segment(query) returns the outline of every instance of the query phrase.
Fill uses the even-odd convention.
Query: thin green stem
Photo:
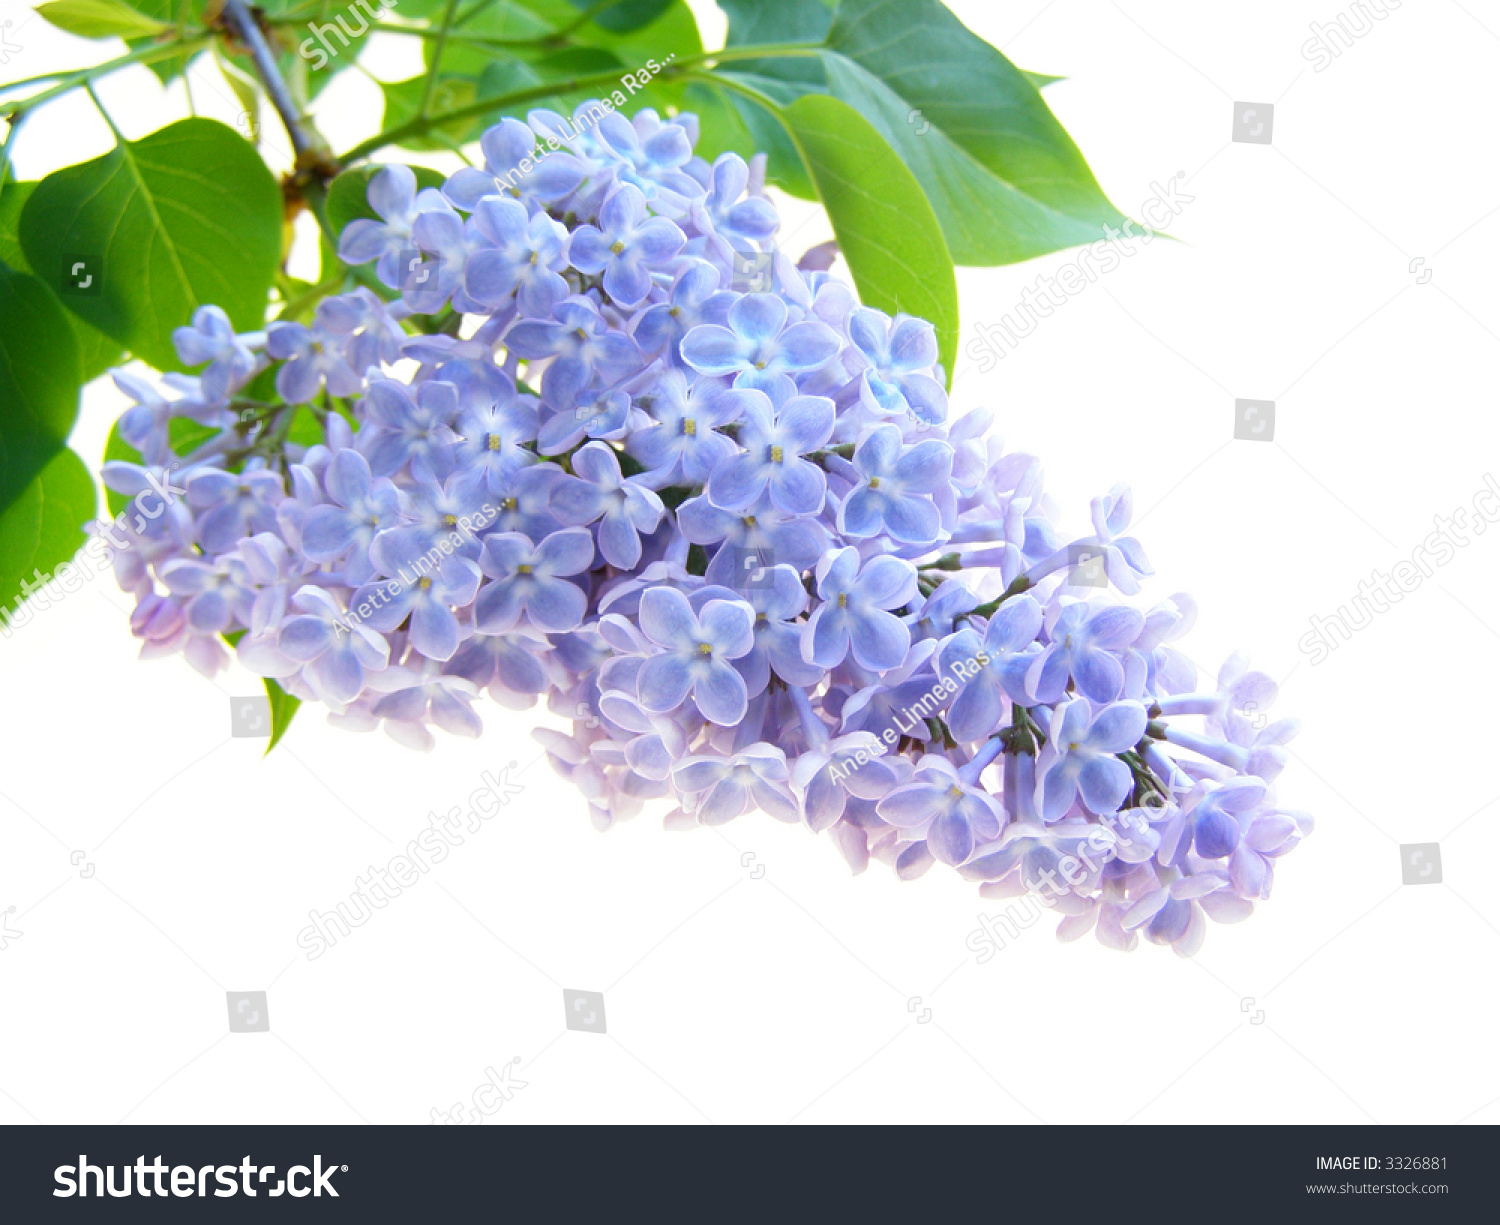
[[[458,9],[458,0],[447,0],[444,11],[442,24],[437,33],[436,43],[432,53],[432,61],[425,80],[418,115],[423,118],[427,115],[437,82],[446,45]]]
[[[1014,580],[999,597],[987,603],[980,605],[968,613],[962,615],[986,617],[992,616],[1005,601],[1016,595],[1021,594],[1030,589],[1033,584],[1024,574]]]
[[[58,80],[58,85],[3,108],[16,113],[32,110],[53,99],[120,69],[137,64],[147,64],[179,55],[188,56],[211,41],[208,35],[196,35],[192,37],[140,48],[120,57],[86,69],[47,73],[0,85],[0,93],[51,80]]]
[[[0,194],[2,194],[11,167],[10,152],[24,118],[23,113],[9,117],[7,133],[3,144],[0,148]]]
[[[84,81],[84,87],[99,112],[114,135],[117,141],[122,145],[128,143],[97,95],[92,81]]]
[[[302,316],[310,307],[314,306],[324,297],[341,287],[347,278],[347,274],[342,268],[339,273],[309,288],[301,294],[287,300],[278,316],[278,320],[294,320]]]

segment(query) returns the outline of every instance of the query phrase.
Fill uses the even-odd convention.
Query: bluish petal
[[[716,325],[701,325],[691,329],[682,339],[680,349],[683,361],[699,373],[709,375],[723,375],[739,370],[745,364],[744,343],[728,328]]]
[[[864,667],[879,671],[887,671],[900,666],[910,648],[910,634],[905,624],[898,618],[887,612],[869,611],[853,620],[850,632],[851,647],[856,660]]]
[[[826,362],[839,351],[838,335],[825,325],[814,322],[801,322],[781,333],[776,342],[777,363],[781,369],[797,371],[813,370]]]
[[[568,632],[581,624],[587,608],[587,598],[581,589],[565,579],[539,579],[527,599],[527,614],[534,625],[548,633]]]
[[[744,718],[747,707],[747,691],[744,681],[729,664],[714,660],[698,677],[693,687],[693,696],[704,717],[722,726],[733,726]]]
[[[691,669],[685,660],[673,653],[649,658],[642,663],[637,678],[637,696],[643,708],[654,713],[667,713],[677,710],[686,699],[693,685]]]
[[[1078,785],[1085,803],[1091,811],[1101,815],[1115,813],[1130,791],[1132,777],[1129,767],[1123,762],[1113,757],[1095,756],[1086,762],[1078,774]]]

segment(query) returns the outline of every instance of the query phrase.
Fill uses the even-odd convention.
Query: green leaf
[[[719,0],[728,20],[726,47],[740,48],[762,44],[819,43],[825,38],[832,19],[831,5],[813,0]],[[767,181],[796,197],[811,200],[818,196],[797,151],[778,119],[763,107],[738,93],[729,93],[730,105],[749,135],[753,150],[767,153]],[[825,70],[818,57],[784,57],[764,59],[735,60],[724,75],[785,107],[806,92],[827,93]],[[703,155],[709,160],[733,145],[716,143],[713,129],[705,133]]]
[[[0,261],[17,271],[31,272],[20,247],[18,233],[20,212],[35,186],[35,182],[8,182],[0,192]],[[123,351],[121,345],[76,316],[68,315],[78,342],[82,382],[87,383],[121,361]]]
[[[800,154],[779,119],[778,112],[807,92],[825,92],[777,78],[720,70],[711,74],[734,82],[741,89],[729,92],[732,105],[750,137],[753,149],[767,153],[767,182],[800,199],[817,200],[817,190],[808,174]],[[742,89],[752,90],[762,100],[756,101],[743,96]]]
[[[1047,107],[1033,82],[995,49],[971,33],[937,0],[843,0],[834,17],[823,58],[831,93],[857,109],[898,153],[924,188],[956,262],[966,265],[990,265],[1015,262],[1102,238],[1102,227],[1126,220],[1106,198],[1077,147]]]
[[[50,23],[66,32],[86,38],[122,37],[127,38],[155,36],[169,27],[147,16],[119,0],[53,0],[37,6],[36,12]]]
[[[264,678],[264,684],[268,697],[272,721],[271,734],[265,753],[269,754],[280,741],[286,732],[301,703],[300,699],[289,694],[270,678]]]
[[[0,510],[7,510],[26,493],[40,473],[65,446],[78,412],[80,373],[78,346],[71,323],[56,297],[39,278],[0,264]]]
[[[278,186],[256,151],[230,128],[211,120],[195,118],[177,122],[138,141],[120,143],[103,157],[54,172],[39,183],[21,212],[20,240],[29,264],[58,286],[70,310],[160,370],[180,368],[170,337],[174,328],[187,324],[197,306],[212,303],[223,307],[238,330],[251,331],[264,325],[268,292],[281,255],[282,201]],[[86,290],[81,283],[83,277],[95,278]]]
[[[605,9],[591,18],[592,22],[603,29],[616,33],[630,32],[651,23],[671,4],[673,0],[620,0],[620,2]],[[591,8],[594,0],[569,0],[573,7],[581,12]]]
[[[369,204],[367,193],[370,180],[383,166],[371,164],[344,171],[335,178],[329,186],[325,207],[327,221],[335,233],[340,233],[350,221],[361,218],[379,220],[378,215]],[[429,167],[412,167],[419,189],[429,187],[440,188],[445,181],[445,175]]]
[[[782,114],[815,183],[863,303],[893,315],[901,311],[934,323],[942,362],[950,382],[957,348],[959,312],[953,264],[936,218],[918,182],[875,128],[844,102],[812,93],[801,97]]]
[[[685,0],[652,3],[659,12],[643,26],[617,31],[606,28],[590,20],[569,36],[571,45],[561,49],[546,38],[576,21],[578,13],[567,0],[504,0],[481,7],[460,27],[465,33],[516,40],[533,39],[535,46],[484,47],[450,39],[443,54],[443,70],[481,79],[479,97],[591,72],[618,70],[622,77],[646,69],[651,58],[660,64],[701,54],[703,48],[694,16]],[[683,82],[656,78],[643,89],[617,86],[631,111],[650,106],[664,112],[681,103]],[[571,110],[578,101],[610,95],[612,87],[595,87],[587,92],[528,102],[511,112],[520,117],[533,108],[550,106]],[[501,56],[513,61],[523,61],[536,73],[537,81],[521,79],[503,91],[498,83],[506,77],[495,65]],[[424,40],[424,53],[429,64],[434,40]],[[491,116],[478,123],[478,131],[496,122]],[[587,48],[594,53],[586,60],[580,53]]]
[[[86,538],[82,525],[95,516],[97,504],[93,478],[81,458],[70,449],[58,450],[23,490],[20,497],[0,509],[0,607],[13,602],[18,609],[24,597],[23,580],[36,586],[38,573],[48,577],[59,565],[73,557]]]

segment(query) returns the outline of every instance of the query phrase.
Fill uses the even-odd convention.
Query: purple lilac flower
[[[1001,831],[1003,811],[991,793],[975,785],[980,771],[957,767],[945,757],[930,754],[918,764],[915,781],[893,789],[876,804],[880,816],[899,828],[914,833],[920,831],[937,861],[956,866],[968,860],[977,844],[995,839]]]
[[[863,479],[845,498],[839,509],[840,529],[857,540],[886,532],[897,542],[917,544],[935,542],[942,531],[939,510],[929,496],[943,487],[950,477],[953,453],[948,444],[932,438],[909,447],[903,445],[899,429],[893,425],[879,425],[870,430],[854,452],[853,465]]]
[[[784,821],[797,821],[800,816],[799,806],[788,784],[789,773],[784,754],[772,745],[758,743],[747,747],[731,757],[705,756],[686,756],[672,769],[673,781],[680,791],[694,798],[693,810],[701,823],[709,826],[724,824],[757,809]]]
[[[722,281],[720,269],[705,260],[684,259],[666,301],[647,306],[637,317],[633,336],[644,355],[653,356],[667,345],[673,362],[681,366],[680,343],[688,331],[701,324],[709,323],[722,324],[738,295],[720,288]]]
[[[453,607],[471,604],[480,585],[480,568],[467,558],[454,557],[432,572],[409,577],[402,571],[385,570],[386,577],[362,585],[350,598],[350,606],[370,628],[385,633],[395,630],[409,620],[408,636],[413,648],[429,659],[440,662],[451,658],[458,646],[460,633]]]
[[[1113,702],[1093,716],[1088,700],[1078,697],[1055,708],[1048,729],[1048,742],[1036,766],[1041,785],[1038,807],[1046,821],[1055,821],[1066,815],[1079,795],[1090,811],[1103,815],[1117,811],[1131,790],[1132,778],[1129,766],[1115,755],[1134,748],[1145,734],[1147,719],[1145,709],[1135,702]]]
[[[571,525],[597,524],[599,552],[610,565],[627,570],[635,566],[641,556],[640,532],[654,532],[665,511],[660,499],[654,492],[632,478],[623,480],[615,452],[604,443],[588,442],[573,457],[574,476],[561,478],[552,489],[551,509],[561,522]]]
[[[686,597],[672,588],[653,588],[642,596],[640,607],[641,632],[662,651],[642,662],[637,681],[639,702],[646,711],[662,713],[677,709],[690,695],[706,720],[729,727],[743,719],[747,704],[746,685],[731,664],[753,647],[753,612],[742,602],[715,600],[707,602],[700,616],[694,613]]]
[[[610,194],[599,213],[599,226],[581,226],[572,233],[566,258],[579,270],[591,275],[602,274],[602,286],[614,303],[633,308],[645,299],[651,287],[651,271],[662,267],[679,254],[687,240],[680,229],[664,217],[648,217],[646,200],[638,188],[624,183]]]
[[[474,605],[475,625],[482,634],[502,634],[514,628],[524,614],[531,625],[544,632],[561,633],[578,628],[588,607],[584,590],[567,578],[588,570],[594,559],[594,540],[585,528],[570,528],[551,534],[535,545],[526,537],[508,532],[487,535],[480,558],[479,567],[490,580],[481,587]]]
[[[770,293],[746,294],[730,307],[724,325],[704,324],[689,331],[680,344],[683,361],[699,373],[710,376],[735,375],[735,386],[766,389],[777,375],[802,373],[816,369],[834,357],[839,348],[838,335],[822,323],[806,320],[788,325],[787,303]]]
[[[941,383],[927,372],[937,366],[939,356],[935,329],[930,322],[899,314],[893,321],[882,312],[859,307],[850,314],[848,323],[851,340],[870,365],[861,375],[860,391],[863,402],[872,412],[887,416],[909,412],[928,425],[942,422],[947,416],[947,396]]]
[[[179,654],[208,677],[236,659],[346,730],[382,730],[405,747],[433,750],[436,732],[474,738],[491,702],[544,724],[532,732],[599,830],[654,810],[672,830],[714,825],[760,810],[826,834],[854,873],[883,862],[903,882],[948,867],[990,900],[1035,894],[1060,917],[1060,940],[1091,934],[1112,951],[1152,942],[1192,956],[1211,922],[1240,922],[1270,895],[1276,867],[1313,828],[1275,794],[1298,722],[1264,717],[1278,687],[1236,654],[1208,690],[1179,646],[1197,611],[1181,593],[1137,610],[1130,601],[1151,569],[1130,530],[1129,488],[1094,499],[1082,532],[1063,529],[1036,456],[1004,449],[983,407],[949,418],[936,332],[930,322],[867,308],[828,270],[836,253],[828,243],[802,258],[775,248],[778,214],[765,195],[765,155],[694,158],[698,118],[643,110],[630,120],[592,99],[566,117],[539,110],[484,133],[484,162],[422,192],[407,168],[377,169],[366,192],[378,216],[348,225],[339,250],[403,294],[392,304],[363,286],[318,302],[310,324],[284,320],[244,336],[208,305],[176,333],[180,357],[202,375],[115,373],[130,402],[117,427],[142,462],[104,464],[105,486],[132,501],[116,520],[88,525],[105,543],[144,659]],[[1080,550],[1102,556],[1107,588],[1085,594],[1071,571]],[[245,422],[228,400],[264,371],[275,387]],[[766,266],[763,292],[737,293],[747,253]]]
[[[361,435],[361,449],[367,454],[372,472],[378,476],[393,476],[408,467],[414,480],[430,483],[448,475],[454,465],[456,436],[452,428],[460,409],[458,389],[451,384],[434,380],[412,389],[395,379],[381,378],[371,382],[364,403],[368,423]]]
[[[1098,703],[1108,703],[1120,697],[1127,673],[1119,655],[1134,641],[1145,623],[1141,613],[1126,606],[1112,606],[1093,612],[1087,604],[1079,603],[1066,606],[1051,629],[1052,641],[1030,665],[1025,684],[1036,699],[1050,705],[1062,700],[1071,680],[1079,693]]]
[[[1026,649],[1034,644],[1043,619],[1043,610],[1032,597],[1023,594],[1005,602],[991,617],[982,638],[973,629],[963,629],[944,642],[939,659],[939,673],[955,679],[962,687],[948,713],[948,726],[958,741],[977,741],[997,730],[1003,713],[1002,696],[1024,705],[1032,701],[1025,689],[1025,679],[1032,655]]]
[[[401,287],[409,271],[402,263],[402,256],[413,249],[412,227],[418,216],[427,211],[443,211],[447,209],[441,193],[431,187],[418,191],[415,172],[403,165],[389,165],[380,168],[371,178],[366,191],[369,204],[382,220],[356,219],[348,224],[339,239],[339,259],[354,266],[377,260],[376,272],[380,282],[393,290]]]
[[[209,364],[199,377],[205,399],[216,402],[223,401],[249,381],[257,369],[256,356],[248,342],[251,338],[237,336],[225,312],[217,306],[207,305],[199,308],[194,314],[191,327],[178,327],[173,333],[173,342],[179,358],[186,367]]]
[[[325,384],[329,395],[339,397],[356,395],[363,388],[363,380],[349,365],[337,334],[320,324],[310,328],[296,322],[278,322],[268,325],[266,349],[271,356],[283,362],[276,378],[276,390],[290,404],[307,403],[314,399]]]
[[[709,476],[739,453],[736,444],[718,430],[754,410],[758,393],[725,388],[707,380],[698,381],[691,385],[678,370],[663,371],[649,400],[649,410],[657,425],[646,427],[630,437],[630,452],[652,475],[654,485],[661,486],[680,482],[700,486],[709,481]]]
[[[511,352],[525,361],[552,359],[541,379],[542,397],[556,409],[572,410],[579,394],[596,375],[608,383],[617,381],[639,364],[638,351],[628,338],[612,331],[589,299],[573,296],[554,307],[554,321],[522,319],[506,334],[505,341]]]
[[[537,137],[526,124],[511,118],[504,118],[481,137],[480,145],[485,161],[484,168],[465,168],[454,174],[444,187],[444,194],[455,207],[474,212],[487,197],[500,196],[522,201],[535,200],[546,204],[561,200],[577,188],[585,173],[584,165],[568,153],[555,152],[537,158]],[[523,170],[523,163],[528,161],[535,163]]]
[[[333,705],[344,705],[356,699],[364,689],[370,674],[386,668],[390,650],[386,639],[359,621],[352,621],[329,592],[311,585],[302,587],[291,599],[300,614],[285,619],[278,634],[278,649],[304,666],[303,675],[320,700]]]
[[[910,633],[899,618],[884,610],[905,606],[917,592],[916,569],[908,562],[889,556],[876,556],[861,567],[857,549],[849,547],[824,555],[817,565],[817,593],[821,602],[808,620],[802,636],[802,659],[824,668],[836,667],[851,652],[860,666],[883,672],[900,666],[910,646]]]
[[[469,258],[465,270],[464,289],[469,299],[488,309],[500,308],[513,298],[523,316],[547,318],[568,293],[568,286],[561,273],[568,265],[566,254],[568,230],[541,210],[529,217],[524,206],[512,199],[488,197],[477,202],[472,223],[482,243]]]
[[[374,479],[366,459],[355,450],[345,449],[335,452],[324,471],[323,484],[330,502],[311,509],[302,526],[302,547],[309,559],[320,562],[344,562],[342,574],[344,581],[356,586],[369,580],[374,571],[369,559],[369,547],[378,533],[401,524],[407,497],[387,478]]]
[[[537,437],[539,414],[534,397],[518,397],[507,381],[489,393],[476,389],[470,393],[455,426],[459,440],[454,455],[455,467],[468,475],[472,484],[483,487],[490,495],[499,493],[511,472],[536,462],[536,455],[523,446]]]
[[[745,451],[714,469],[705,489],[711,503],[723,510],[744,510],[758,501],[768,490],[771,503],[790,515],[811,514],[821,508],[827,483],[823,471],[802,456],[825,445],[833,432],[834,402],[822,396],[792,396],[775,408],[764,394],[751,393],[752,398],[747,402],[739,440]]]

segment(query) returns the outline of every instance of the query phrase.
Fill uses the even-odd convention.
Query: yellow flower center
[[[696,420],[692,418],[685,418],[682,422],[682,433],[687,436],[696,436]]]
[[[837,597],[836,607],[842,609],[847,607],[847,594],[841,592]]]
[[[774,445],[770,449],[770,461],[779,464],[783,462],[783,447]]]
[[[613,254],[618,256],[624,252],[625,248],[625,244],[621,241],[617,241],[611,245],[610,250]]]
[[[487,438],[487,447],[490,452],[498,452],[502,447],[503,441],[501,436],[497,434],[489,434]]]
[[[533,567],[528,564],[520,564],[517,568],[517,575],[530,575],[533,571]]]
[[[869,480],[869,488],[876,489],[880,486],[880,478],[872,476]]]
[[[507,497],[501,501],[501,509],[505,511],[514,511],[518,505],[517,499],[513,497]]]
[[[713,648],[711,644],[707,643],[700,643],[697,647],[698,654],[702,656],[711,656],[713,652]]]
[[[417,581],[417,586],[420,590],[424,590],[430,589],[432,582],[431,578],[427,576],[423,576]]]

